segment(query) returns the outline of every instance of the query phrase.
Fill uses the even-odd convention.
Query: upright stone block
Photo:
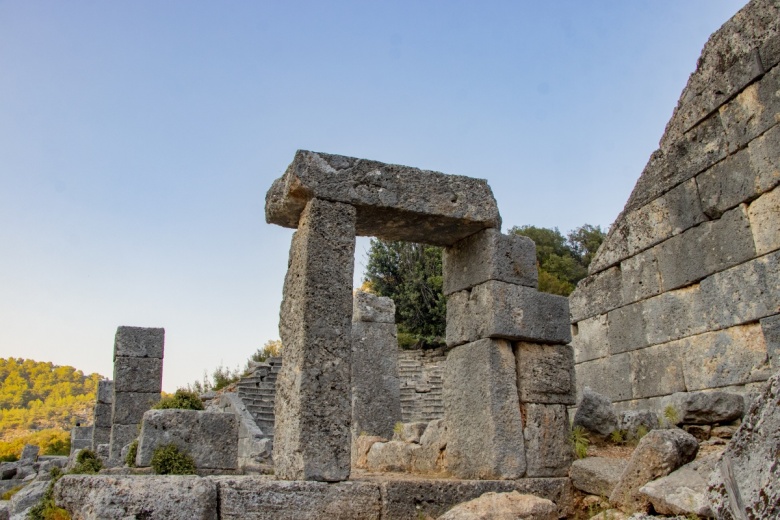
[[[109,446],[109,460],[116,462],[121,462],[121,452],[123,447],[129,444],[139,436],[139,425],[137,424],[124,425],[120,424],[113,424],[111,430]]]
[[[524,434],[527,468],[526,477],[554,477],[567,476],[573,459],[573,452],[569,438],[569,420],[566,406],[562,404],[557,405],[537,404],[530,403],[521,405],[524,412]]]
[[[98,387],[96,399],[97,403],[109,404],[113,404],[114,382],[111,380],[104,380],[98,382]]]
[[[392,436],[395,424],[401,421],[400,386],[397,367],[398,363],[398,346],[396,336],[396,326],[394,322],[368,321],[369,316],[379,321],[394,317],[394,305],[392,299],[358,291],[355,295],[352,328],[352,427],[353,439],[359,435],[364,434],[388,438]]]
[[[452,294],[447,300],[447,344],[451,346],[475,341],[486,337],[532,342],[565,344],[571,341],[568,298],[539,292],[532,288],[496,281],[489,281],[475,287],[470,291],[462,291]]]
[[[162,381],[162,371],[163,363],[162,359],[154,358],[117,357],[114,363],[114,370],[115,392],[120,393],[133,392],[137,393],[160,392]]]
[[[574,405],[576,396],[573,348],[569,345],[551,345],[527,343],[522,342],[516,344],[514,348],[517,370],[517,382],[519,398],[521,403],[533,403]]]
[[[444,383],[445,418],[448,430],[447,458],[449,471],[458,478],[473,479],[517,479],[525,473],[526,467],[522,422],[517,392],[515,361],[511,345],[503,340],[484,339],[454,348],[448,355]]]
[[[77,450],[91,448],[92,444],[93,430],[93,426],[80,427],[82,426],[77,426],[72,428],[70,433],[71,443],[71,455]]]
[[[134,425],[140,425],[144,413],[160,400],[160,391],[156,392],[139,393],[127,392],[116,392],[112,414],[113,424]]]
[[[163,359],[164,355],[164,328],[148,328],[140,327],[120,326],[117,330],[115,338],[114,355],[114,360],[118,357],[147,357]]]
[[[536,288],[538,284],[538,271],[536,265],[536,248],[534,242],[529,238],[515,234],[505,235],[496,229],[486,229],[468,237],[445,249],[443,255],[443,271],[444,275],[443,292],[447,295],[479,285],[490,280],[494,280]]]
[[[355,207],[311,198],[302,213],[292,242],[280,316],[280,335],[285,348],[283,364],[276,383],[274,450],[275,474],[282,479],[299,480],[341,481],[348,478],[350,470],[351,385],[350,380],[353,264],[355,241]]]

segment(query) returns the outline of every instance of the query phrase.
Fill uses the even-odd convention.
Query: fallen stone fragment
[[[611,434],[618,427],[618,418],[617,413],[610,399],[593,391],[589,387],[585,387],[583,393],[581,401],[573,420],[573,427],[580,426],[589,432],[605,437]]]
[[[442,418],[429,422],[420,440],[420,444],[425,447],[430,446],[434,446],[440,449],[444,449],[447,444],[447,440],[446,436],[447,430],[446,422]]]
[[[611,503],[625,511],[646,511],[650,503],[647,498],[639,493],[639,488],[651,481],[667,475],[676,469],[694,459],[698,450],[698,443],[694,437],[680,429],[669,429],[667,430],[653,430],[642,438],[632,455],[615,488],[609,498]]]
[[[549,500],[530,495],[524,495],[513,491],[506,493],[490,492],[470,501],[457,505],[439,518],[439,520],[512,520],[518,519],[529,520],[557,520],[557,505]]]
[[[662,399],[662,407],[671,406],[677,411],[678,417],[677,424],[704,424],[727,423],[743,417],[744,411],[744,400],[742,395],[732,393],[716,391],[717,392],[678,392]]]
[[[660,428],[660,423],[658,417],[655,412],[648,410],[636,410],[634,411],[624,411],[619,413],[618,424],[618,428],[625,431],[630,439],[638,437],[638,434],[642,428],[645,434],[649,431]]]
[[[394,431],[393,440],[419,444],[428,424],[427,422],[413,422],[409,423],[402,423],[400,428]]]
[[[572,484],[575,488],[590,494],[608,497],[617,484],[629,461],[621,459],[601,457],[588,457],[583,459],[577,460],[572,463],[569,474]]]
[[[392,441],[388,442],[375,442],[368,451],[366,468],[370,471],[385,472],[401,472],[410,471],[411,467],[413,451],[421,449],[420,445],[399,441]]]
[[[719,457],[719,454],[713,454],[693,461],[683,466],[664,477],[650,482],[639,489],[639,493],[648,499],[657,513],[668,515],[697,515],[707,517],[713,516],[707,497],[707,480]]]
[[[365,469],[367,466],[367,457],[370,450],[373,445],[378,442],[387,442],[387,439],[377,436],[368,436],[360,435],[353,441],[353,465],[357,468]]]
[[[9,502],[9,514],[12,519],[18,518],[21,519],[26,518],[29,509],[39,502],[45,493],[49,485],[48,481],[35,481],[27,485],[13,496]]]

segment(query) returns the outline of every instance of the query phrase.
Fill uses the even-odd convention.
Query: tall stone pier
[[[99,445],[110,443],[110,439],[112,426],[112,408],[114,389],[112,380],[105,381],[99,381],[94,412],[94,425],[92,433],[92,450],[97,451]]]
[[[116,462],[120,461],[122,448],[131,442],[138,436],[140,424],[144,413],[160,399],[161,393],[163,356],[164,350],[164,329],[120,326],[116,331],[114,350],[114,389],[112,407],[112,419],[109,454],[110,460]]]

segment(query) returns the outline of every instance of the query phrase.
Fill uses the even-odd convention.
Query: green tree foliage
[[[391,297],[396,304],[396,322],[399,328],[399,338],[412,337],[418,346],[434,346],[442,343],[445,331],[446,309],[446,301],[442,293],[442,248],[412,243],[388,241],[372,239],[368,254],[364,287],[379,295]]]
[[[573,230],[565,238],[557,228],[543,228],[529,225],[511,228],[509,232],[531,238],[536,244],[539,275],[539,291],[566,296],[573,291],[577,283],[587,275],[587,269],[606,234],[599,227],[586,224]]]
[[[39,446],[41,455],[68,455],[70,452],[70,432],[56,428],[51,428],[28,433],[15,432],[19,435],[7,441],[0,441],[0,462],[5,461],[13,461],[18,460],[25,445],[35,445]]]
[[[70,430],[76,422],[90,420],[93,414],[97,384],[103,377],[98,374],[86,375],[81,371],[69,366],[56,366],[49,362],[40,362],[18,358],[0,358],[0,440],[8,441],[28,431],[55,428]]]
[[[173,396],[165,396],[157,403],[153,407],[153,409],[176,409],[199,410],[203,410],[204,406],[202,401],[196,392],[185,389],[177,389]]]
[[[174,444],[158,446],[154,451],[150,463],[153,470],[156,474],[187,475],[196,473],[196,468],[193,458],[186,453],[182,451]]]

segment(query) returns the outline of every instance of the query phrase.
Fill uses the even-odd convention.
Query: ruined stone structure
[[[656,151],[649,160],[626,205],[591,264],[588,277],[580,283],[570,299],[578,389],[588,386],[625,408],[660,408],[663,395],[713,388],[748,391],[780,367],[780,187],[780,5],[772,0],[754,0],[717,31],[706,45]]]
[[[99,381],[98,384],[94,414],[91,449],[96,452],[99,445],[108,445],[110,440],[112,421],[112,408],[114,388],[112,380]]]
[[[161,393],[164,344],[164,328],[147,328],[119,326],[116,333],[114,348],[114,377],[112,407],[112,417],[109,456],[111,461],[121,461],[121,451],[123,447],[133,441],[138,435],[143,414],[160,399]]]
[[[259,365],[248,375],[241,378],[237,384],[238,396],[252,415],[256,424],[267,436],[272,437],[274,430],[274,419],[275,385],[277,377],[282,365],[282,357],[272,357],[267,359],[265,363]]]
[[[453,348],[448,357],[444,386],[445,417],[448,430],[448,463],[450,472],[459,478],[504,479],[565,475],[568,465],[566,404],[573,404],[573,357],[569,343],[568,300],[536,291],[535,244],[524,237],[501,235],[499,211],[486,181],[353,158],[299,151],[282,178],[275,181],[266,198],[266,221],[297,229],[293,238],[281,312],[280,333],[285,349],[285,362],[277,380],[276,421],[274,455],[276,475],[284,479],[339,481],[349,477],[350,451],[351,354],[347,335],[352,315],[351,291],[355,235],[366,235],[445,246],[444,289],[448,299],[447,344]]]
[[[446,346],[434,349],[418,350],[399,350],[398,355],[398,375],[400,382],[401,416],[404,423],[424,421],[425,422],[443,418],[444,414],[443,389],[444,370],[447,350]]]

